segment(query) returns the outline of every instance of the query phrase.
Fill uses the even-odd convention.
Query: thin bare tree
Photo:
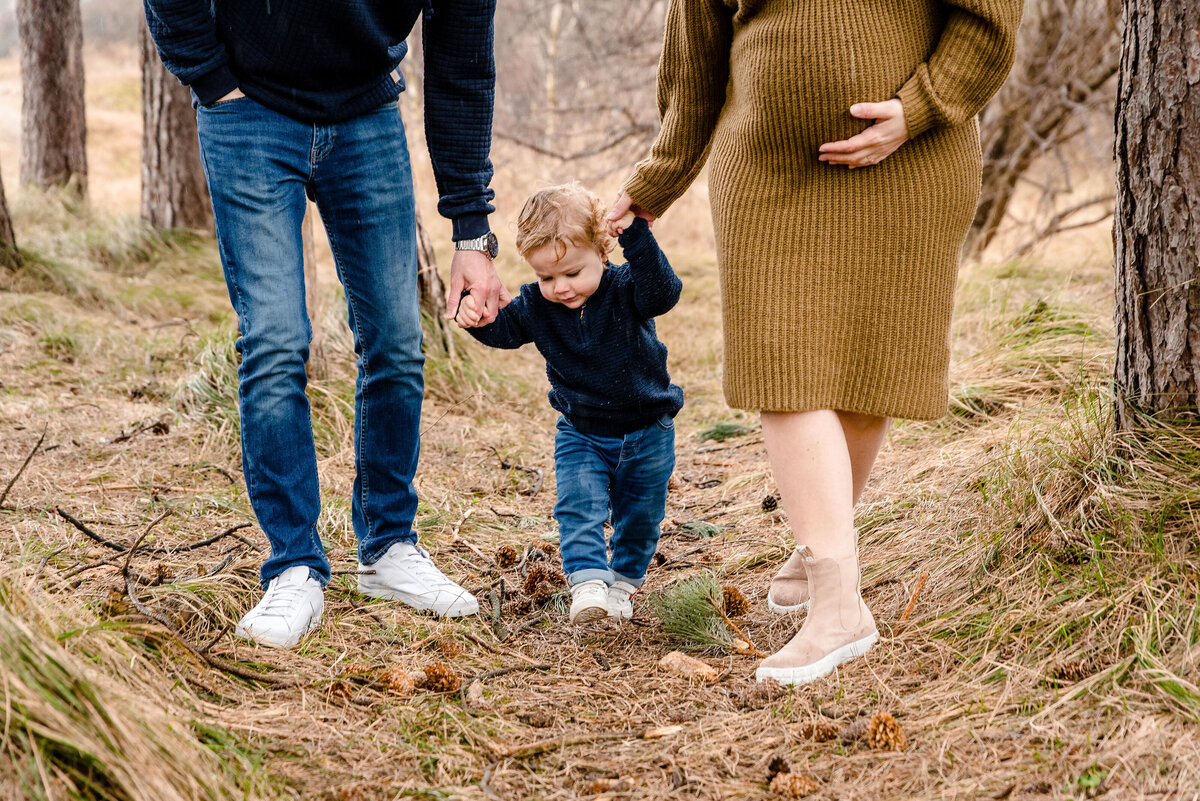
[[[967,255],[978,255],[992,243],[1010,212],[1012,199],[1022,182],[1034,182],[1039,189],[1041,213],[1027,242],[1014,248],[1018,253],[1045,236],[1073,227],[1101,222],[1112,213],[1113,197],[1107,191],[1060,208],[1059,198],[1076,187],[1065,145],[1091,139],[1089,150],[1104,161],[1109,150],[1107,131],[1100,132],[1099,121],[1111,119],[1114,79],[1120,62],[1119,0],[1029,0],[1020,34],[1016,63],[1007,83],[983,111],[981,122],[984,167],[981,198],[965,248]],[[1031,175],[1033,165],[1045,165],[1047,169]]]
[[[59,186],[72,188],[82,196],[87,190],[86,131],[84,100],[84,68],[82,54],[82,25],[79,0],[16,0],[16,15],[20,46],[23,94],[22,101],[22,141],[20,175],[21,183],[46,188]]]
[[[2,178],[0,178],[0,268],[13,269],[21,266],[21,258],[17,246],[13,227],[6,200]]]
[[[1118,425],[1123,429],[1136,428],[1142,411],[1196,417],[1200,399],[1200,135],[1200,7],[1192,0],[1123,0],[1124,30],[1116,119],[1117,205],[1114,232],[1116,283],[1116,405]]]
[[[151,226],[160,230],[179,228],[210,230],[212,226],[212,210],[198,149],[196,123],[189,90],[163,67],[144,21],[139,38],[142,90],[142,163],[141,216]]]

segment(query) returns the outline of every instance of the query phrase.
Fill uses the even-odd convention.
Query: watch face
[[[486,239],[486,251],[491,259],[495,259],[498,254],[498,239],[494,232],[488,232]]]

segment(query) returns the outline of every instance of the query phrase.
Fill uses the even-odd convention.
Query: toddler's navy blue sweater
[[[300,121],[327,124],[349,119],[397,98],[403,88],[391,75],[407,51],[405,39],[424,12],[424,103],[426,134],[440,194],[439,212],[453,221],[455,240],[480,236],[488,231],[487,215],[492,211],[490,147],[495,76],[493,20],[496,0],[184,0],[143,0],[150,31],[165,67],[192,90],[197,103],[208,106],[236,88],[267,107]]]
[[[550,404],[584,434],[615,437],[643,428],[665,415],[674,416],[683,405],[683,389],[671,383],[666,364],[667,348],[657,337],[653,318],[670,310],[678,302],[682,286],[644,220],[637,218],[618,239],[629,263],[606,268],[597,289],[579,310],[544,299],[536,282],[523,285],[519,295],[500,311],[496,321],[488,326],[467,329],[477,340],[492,347],[513,349],[532,341],[546,359]]]

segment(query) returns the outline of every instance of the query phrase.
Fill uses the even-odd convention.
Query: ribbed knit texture
[[[1012,62],[1022,0],[915,0],[774,2],[761,0],[671,0],[658,81],[661,130],[648,158],[640,163],[625,188],[636,203],[661,216],[694,179],[707,158],[721,277],[725,338],[724,389],[730,406],[751,410],[796,411],[828,408],[915,419],[940,418],[947,410],[948,337],[960,249],[978,199],[982,163],[975,115],[1004,81]],[[882,101],[900,97],[911,139],[879,165],[852,170],[818,161],[819,145],[849,138],[870,124],[849,115],[853,103]]]
[[[580,431],[588,435],[618,437],[646,427],[665,415],[674,416],[683,405],[683,390],[669,381],[666,346],[657,338],[654,317],[667,313],[678,301],[682,286],[643,219],[636,219],[618,239],[629,263],[606,268],[596,292],[577,310],[545,299],[536,282],[523,285],[520,292],[491,325],[467,330],[479,341],[492,347],[512,349],[532,341],[545,359],[551,388],[548,396],[551,406],[563,414]]]

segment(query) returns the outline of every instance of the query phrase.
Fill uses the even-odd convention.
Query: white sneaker
[[[235,629],[236,636],[270,647],[293,648],[304,635],[319,625],[323,612],[323,589],[319,583],[311,577],[309,567],[301,565],[289,568],[270,581],[263,597],[257,605],[239,621]]]
[[[609,616],[619,621],[632,619],[633,613],[632,594],[638,589],[623,581],[618,580],[608,588],[607,603]]]
[[[360,593],[377,598],[400,601],[418,610],[434,612],[440,616],[457,617],[476,614],[479,608],[476,598],[464,588],[447,578],[432,562],[427,551],[415,544],[400,542],[392,545],[378,561],[369,565],[359,563],[359,570],[375,570],[374,575],[359,575],[358,580]]]
[[[569,613],[569,622],[575,625],[594,622],[609,616],[608,599],[608,586],[602,579],[595,579],[581,582],[571,586],[571,592],[572,600]]]

